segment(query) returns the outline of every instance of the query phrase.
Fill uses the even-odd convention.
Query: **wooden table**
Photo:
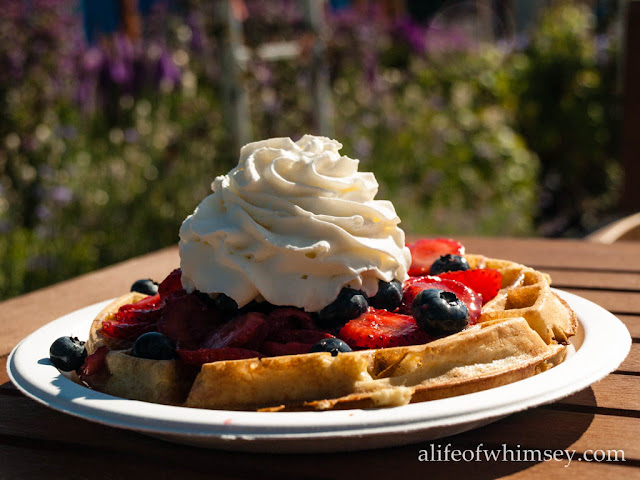
[[[178,264],[177,249],[169,248],[0,303],[0,478],[145,478],[149,477],[164,478],[367,478],[393,477],[412,478],[497,478],[556,478],[575,474],[582,478],[640,478],[640,249],[640,243],[620,243],[609,246],[579,241],[528,239],[462,238],[468,251],[522,262],[552,274],[556,287],[575,293],[601,305],[619,317],[627,326],[634,340],[630,355],[617,371],[591,387],[553,404],[525,411],[479,429],[432,443],[454,449],[511,449],[569,450],[578,452],[567,468],[567,458],[558,461],[528,462],[494,461],[418,462],[419,451],[431,448],[429,442],[388,449],[339,454],[279,455],[233,453],[175,445],[132,432],[99,425],[59,413],[26,398],[9,382],[5,367],[8,353],[24,336],[61,315],[127,291],[131,283],[142,276],[161,279]],[[576,461],[584,452],[624,450],[624,461]]]

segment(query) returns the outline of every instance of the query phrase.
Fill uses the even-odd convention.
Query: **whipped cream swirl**
[[[273,304],[301,307],[307,311],[317,311],[331,303],[345,285],[372,295],[377,292],[378,280],[406,280],[411,256],[405,245],[405,234],[398,226],[400,221],[391,202],[374,198],[379,188],[373,173],[358,172],[358,161],[339,154],[342,144],[329,138],[306,135],[296,142],[288,138],[277,138],[251,143],[242,148],[238,165],[227,174],[216,178],[212,184],[212,192],[181,225],[179,243],[183,286],[189,292],[196,290],[208,293],[223,293],[234,299],[240,307],[255,299],[263,298]]]

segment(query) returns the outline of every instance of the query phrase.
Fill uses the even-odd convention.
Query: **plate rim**
[[[90,322],[93,318],[75,318],[97,313],[112,300],[107,300],[73,311],[43,326],[22,340],[12,351],[7,360],[7,372],[14,385],[27,396],[55,410],[94,422],[148,434],[222,440],[228,442],[299,440],[371,436],[401,432],[406,433],[435,428],[453,427],[493,418],[500,418],[526,409],[555,401],[589,386],[615,370],[627,356],[631,345],[631,337],[626,327],[615,315],[587,299],[563,290],[552,289],[573,308],[584,331],[583,343],[573,355],[560,365],[532,377],[491,389],[459,396],[389,408],[309,412],[256,412],[196,409],[163,405],[114,397],[77,384],[60,373],[41,354],[35,366],[32,360],[39,355],[28,349],[46,339],[51,343],[58,336],[69,333],[60,331],[53,337],[56,327],[70,323]],[[599,317],[607,320],[606,328],[601,324]],[[608,347],[598,349],[598,343]],[[617,348],[610,348],[612,340]],[[58,394],[52,394],[57,386]]]

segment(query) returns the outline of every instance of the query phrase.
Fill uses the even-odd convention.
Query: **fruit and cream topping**
[[[158,360],[179,359],[182,365],[197,366],[217,361],[299,354],[325,351],[335,355],[353,350],[385,348],[421,344],[456,333],[476,323],[481,313],[482,305],[494,298],[501,287],[502,279],[499,271],[488,268],[470,268],[464,257],[449,252],[465,250],[462,245],[450,239],[422,239],[407,246],[418,260],[410,266],[427,274],[409,277],[405,282],[380,280],[376,294],[370,297],[360,290],[344,287],[333,301],[318,312],[309,313],[300,308],[255,301],[240,309],[226,294],[213,297],[196,290],[190,293],[183,288],[183,273],[179,268],[170,273],[159,285],[147,279],[136,281],[131,290],[144,295],[140,300],[122,305],[111,315],[101,320],[100,333],[104,338],[130,345],[130,356]],[[103,370],[108,346],[94,345],[89,356],[77,340],[64,337],[51,347],[51,359],[58,368],[75,370],[82,364],[80,377],[88,381]]]
[[[256,299],[263,299],[272,304],[298,307],[308,312],[317,312],[330,305],[345,288],[373,297],[377,293],[379,282],[405,282],[411,262],[403,231],[398,227],[400,221],[390,201],[374,200],[379,187],[372,173],[358,171],[358,161],[339,154],[342,144],[329,138],[306,135],[296,142],[288,138],[276,138],[249,144],[242,148],[238,165],[227,174],[216,178],[212,185],[213,193],[204,199],[180,229],[180,250],[183,288],[188,292],[200,291],[209,294],[222,294],[234,300],[239,308]]]

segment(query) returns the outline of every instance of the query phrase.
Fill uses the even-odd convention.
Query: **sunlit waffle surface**
[[[486,303],[483,307],[479,322],[484,322],[501,318],[522,317],[526,319],[531,328],[535,330],[546,343],[567,343],[569,337],[575,334],[577,327],[577,318],[568,305],[552,291],[550,276],[521,264],[509,261],[489,258],[479,255],[465,255],[472,268],[492,268],[498,270],[502,275],[502,283],[501,288],[495,298]]]

